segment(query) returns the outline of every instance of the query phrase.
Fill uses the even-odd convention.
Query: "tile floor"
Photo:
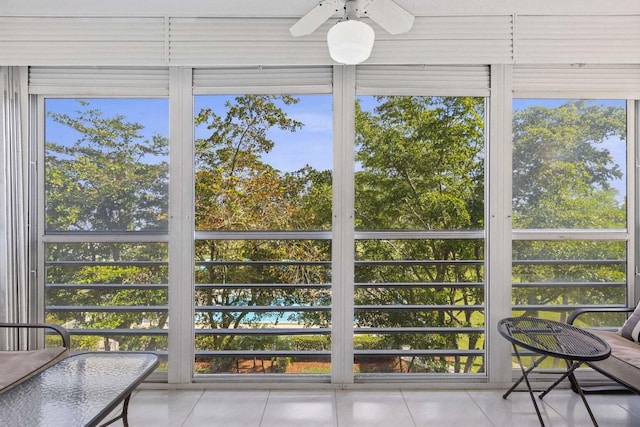
[[[485,427],[524,427],[540,425],[527,392],[514,392],[506,401],[502,397],[503,390],[431,391],[402,390],[388,391],[339,390],[301,391],[264,390],[248,391],[191,390],[179,391],[155,390],[139,390],[133,395],[130,406],[129,423],[131,427],[163,426],[264,427],[286,427],[293,426],[316,427],[406,427],[424,426],[447,427],[460,426]],[[640,396],[632,394],[588,394],[587,398],[601,427],[621,427],[640,426]],[[546,426],[580,427],[593,425],[579,396],[568,390],[554,390],[542,401],[538,400]],[[113,426],[123,426],[120,421]]]

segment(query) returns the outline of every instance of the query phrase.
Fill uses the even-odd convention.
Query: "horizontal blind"
[[[0,65],[80,66],[156,66],[165,65],[204,66],[291,65],[332,65],[325,39],[327,32],[337,20],[336,16],[326,22],[310,35],[296,38],[290,35],[288,28],[296,22],[296,18],[264,18],[168,17],[156,16],[124,17],[0,16]],[[417,16],[413,27],[408,33],[392,36],[367,18],[362,19],[371,25],[376,34],[376,42],[367,64],[556,64],[581,63],[604,64],[640,64],[640,15],[557,15],[504,15],[489,12],[479,16]]]
[[[328,20],[309,36],[294,38],[289,34],[289,28],[297,19],[240,19],[218,18],[171,18],[169,22],[169,60],[171,65],[217,65],[226,66],[249,65],[306,65],[331,64],[326,41],[326,34],[336,20]],[[512,45],[512,16],[459,16],[455,17],[417,17],[412,29],[408,33],[392,36],[368,19],[364,19],[376,32],[376,41],[371,55],[366,64],[475,64],[508,63],[513,62]]]
[[[373,23],[369,22],[376,32],[376,41],[370,58],[366,64],[480,64],[513,63],[512,41],[513,33],[513,20],[510,16],[444,16],[416,17],[413,28],[407,33],[392,36]]]
[[[165,32],[165,19],[148,17],[132,18],[75,17],[0,17],[0,64],[17,65],[166,65]]]
[[[516,17],[514,44],[515,63],[581,63],[608,64],[627,63],[636,64],[640,62],[640,16],[520,16]]]
[[[295,19],[275,19],[185,18],[170,18],[169,23],[169,64],[174,65],[203,66],[284,65],[311,65],[331,63],[327,48],[325,37],[330,24],[326,23],[311,35],[306,37],[294,38],[289,32],[289,27],[295,23]]]
[[[513,89],[515,97],[573,97],[601,99],[612,98],[635,98],[640,97],[640,65],[619,65],[615,66],[599,65],[555,65],[535,66],[515,65],[513,71]]]
[[[360,95],[413,95],[436,96],[490,96],[490,70],[488,66],[441,66],[429,65],[427,66],[362,66],[356,68],[356,92]]]
[[[29,93],[43,95],[71,96],[75,95],[80,96],[169,96],[169,69],[165,67],[126,68],[106,67],[30,67],[29,74]]]
[[[274,93],[278,94],[289,93],[301,94],[310,93],[332,93],[332,80],[333,66],[319,66],[317,67],[256,67],[234,68],[196,68],[193,72],[193,78],[194,94],[265,94]]]

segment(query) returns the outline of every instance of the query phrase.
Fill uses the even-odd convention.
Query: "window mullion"
[[[355,66],[335,66],[334,71],[334,158],[333,197],[332,286],[332,383],[337,384],[353,383],[353,329],[354,307],[354,170],[355,112]]]
[[[640,251],[638,247],[639,241],[637,234],[640,229],[640,218],[636,213],[639,207],[638,205],[640,198],[637,193],[640,186],[638,183],[640,159],[638,157],[640,153],[638,146],[640,143],[640,138],[637,130],[638,128],[640,109],[638,109],[639,101],[629,100],[627,102],[627,201],[626,205],[627,209],[627,231],[629,236],[629,240],[627,250],[627,263],[628,297],[627,304],[632,307],[638,299],[640,292],[640,272],[638,271],[640,263],[637,258]]]
[[[35,254],[32,253],[33,258],[33,262],[36,267],[36,288],[35,315],[33,320],[38,321],[44,321],[45,305],[45,288],[46,276],[45,272],[44,243],[43,239],[45,227],[45,201],[44,197],[45,185],[45,175],[44,166],[45,150],[44,135],[45,127],[44,119],[46,115],[44,95],[33,95],[29,98],[32,100],[31,107],[30,116],[36,118],[32,123],[37,123],[37,127],[31,136],[37,147],[36,151],[37,159],[35,165],[35,186],[32,203],[37,203],[37,226],[32,228],[31,232],[37,240],[37,246]]]
[[[194,313],[193,304],[193,236],[194,232],[193,209],[193,170],[194,166],[193,141],[193,117],[192,68],[170,68],[170,139],[169,204],[170,208],[169,231],[169,311],[170,317],[169,350],[169,370],[168,383],[185,384],[190,383],[192,378]]]
[[[511,355],[509,343],[500,336],[494,326],[500,319],[511,315],[511,264],[512,226],[511,222],[512,188],[512,162],[511,158],[512,142],[512,107],[512,67],[507,65],[493,65],[491,69],[491,89],[488,152],[488,178],[487,193],[489,207],[486,220],[488,232],[487,253],[487,302],[486,327],[488,356],[487,369],[490,383],[505,383],[511,381]]]

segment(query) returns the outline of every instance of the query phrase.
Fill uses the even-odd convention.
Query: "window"
[[[200,374],[329,374],[331,370],[331,245],[330,235],[332,216],[332,97],[328,95],[268,95],[208,96],[196,96],[195,189],[195,327],[195,373]]]
[[[513,195],[514,229],[626,229],[626,113],[625,102],[617,100],[599,101],[571,100],[525,100],[519,99],[514,101],[513,124],[514,140],[513,169]]]
[[[356,163],[355,226],[356,230],[355,263],[355,351],[354,372],[359,373],[478,373],[484,371],[484,191],[485,99],[480,97],[402,96],[360,96],[356,108]]]
[[[352,67],[155,69],[152,87],[117,86],[109,76],[136,85],[149,70],[98,69],[107,83],[90,98],[80,97],[97,78],[92,68],[73,71],[82,78],[79,88],[70,87],[66,69],[30,69],[34,116],[41,118],[33,132],[38,138],[37,177],[36,271],[45,319],[70,328],[75,350],[155,350],[167,357],[161,377],[177,384],[210,381],[373,383],[381,381],[506,381],[511,371],[503,339],[486,328],[509,313],[562,320],[577,307],[624,306],[630,301],[635,260],[635,173],[629,166],[636,155],[626,130],[636,106],[628,100],[531,97],[534,89],[547,82],[547,73],[514,68],[514,99],[512,151],[500,101],[512,96],[503,65],[492,80],[489,66],[365,66]]]
[[[168,103],[166,99],[68,99],[46,98],[44,105],[46,115],[43,156],[44,172],[41,178],[44,182],[44,233],[41,237],[43,255],[46,321],[62,324],[71,330],[73,348],[77,350],[151,350],[163,352],[167,349],[168,308],[167,304],[168,262],[166,236],[168,232]]]
[[[626,101],[616,100],[543,99],[515,99],[513,105],[513,225],[516,230],[513,248],[513,313],[544,317],[564,321],[572,310],[581,307],[604,305],[625,305],[627,300],[627,186]]]

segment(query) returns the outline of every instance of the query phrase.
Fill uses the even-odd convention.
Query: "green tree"
[[[209,231],[230,230],[304,230],[327,227],[326,200],[313,212],[313,200],[320,200],[319,184],[330,182],[326,175],[308,167],[296,172],[283,174],[262,160],[262,156],[272,149],[276,142],[269,138],[269,130],[275,128],[295,133],[303,124],[288,117],[283,108],[299,101],[291,96],[247,95],[228,101],[222,114],[207,108],[201,110],[195,118],[196,125],[204,126],[211,132],[210,137],[196,141],[196,175],[195,184],[196,206],[196,229]],[[234,306],[240,309],[236,312],[203,309],[199,314],[195,324],[212,329],[257,328],[265,313],[251,312],[251,306],[308,304],[329,305],[329,291],[285,285],[328,283],[328,267],[311,264],[319,260],[327,260],[330,245],[326,242],[291,240],[258,241],[252,240],[197,240],[195,250],[196,259],[201,267],[196,274],[196,283],[202,284],[195,293],[197,307]],[[257,342],[222,333],[208,337],[198,337],[196,348],[210,350],[263,348],[274,343]],[[293,315],[287,320],[326,325],[329,319],[322,316]],[[240,288],[237,284],[267,284],[263,287]],[[226,366],[213,366],[214,371]]]
[[[299,229],[317,230],[326,230],[331,228],[332,222],[332,173],[330,170],[318,171],[307,165],[303,168],[297,171],[285,173],[284,178],[284,197],[302,209],[294,215],[293,221]]]
[[[626,226],[624,218],[619,215],[621,207],[617,199],[617,191],[611,187],[611,180],[622,178],[622,173],[608,149],[602,145],[610,138],[618,138],[624,141],[626,137],[626,113],[624,108],[590,103],[583,101],[570,101],[556,108],[537,106],[513,112],[513,194],[514,228],[622,228]]]
[[[364,170],[356,175],[358,189],[356,227],[368,229],[387,229],[452,230],[483,228],[483,196],[483,188],[484,102],[481,98],[419,97],[376,97],[378,104],[373,113],[358,108],[356,114],[356,141],[358,148],[356,158]]]
[[[122,114],[107,118],[100,109],[91,109],[88,101],[80,100],[81,109],[72,114],[52,112],[48,113],[53,121],[68,128],[69,141],[46,141],[45,170],[46,232],[102,233],[167,230],[167,207],[168,165],[166,161],[168,140],[158,134],[147,139],[142,133],[144,127],[138,123],[128,122]],[[48,313],[48,319],[64,323],[73,321],[75,326],[96,329],[128,328],[145,324],[162,329],[167,323],[167,311],[153,311],[153,305],[167,305],[166,290],[146,290],[140,284],[167,284],[166,246],[161,244],[95,243],[51,243],[46,245],[46,257],[50,265],[47,269],[47,283],[66,285],[47,291],[47,305],[101,306],[142,305],[151,307],[148,312],[77,311]],[[119,337],[120,349],[156,348],[157,338],[148,337]],[[93,346],[92,341],[76,339],[80,346]],[[103,338],[105,348],[109,349],[109,336]]]
[[[356,160],[362,168],[356,174],[356,228],[366,230],[394,229],[405,230],[467,230],[484,228],[484,100],[480,98],[403,96],[399,97],[377,96],[374,110],[365,112],[359,103],[356,107]],[[482,263],[469,266],[459,262],[465,260],[482,260],[484,242],[475,240],[432,240],[361,241],[357,246],[357,259],[372,260],[374,265],[356,268],[356,282],[371,283],[371,287],[356,291],[356,304],[409,305],[478,305],[478,310],[398,310],[361,312],[357,315],[360,326],[395,327],[479,326],[483,324],[483,288],[474,286],[462,287],[453,284],[484,281]],[[466,345],[470,348],[483,345],[480,337],[469,334],[465,345],[456,334],[404,334],[385,336],[380,346],[398,348],[407,345],[419,349],[434,348],[457,349]],[[441,360],[424,361],[430,370],[443,371],[449,367]],[[457,358],[454,369],[472,370],[474,359],[469,357],[462,368]],[[404,266],[387,266],[382,260],[404,260]],[[415,283],[414,286],[384,286],[384,283]]]
[[[86,110],[78,110],[72,115],[64,113],[49,113],[53,120],[74,130],[79,136],[77,140],[70,144],[47,141],[46,146],[46,167],[47,231],[154,231],[167,229],[167,201],[168,169],[166,161],[168,139],[157,134],[147,140],[141,133],[144,127],[138,123],[127,122],[125,116],[104,117],[101,110],[89,108],[88,101],[79,101]],[[145,161],[145,157],[160,160],[158,161]]]
[[[513,228],[538,229],[626,229],[626,205],[617,190],[610,184],[623,176],[611,153],[604,144],[607,140],[618,140],[623,145],[626,137],[626,113],[624,107],[608,106],[598,102],[569,101],[557,107],[535,106],[513,112]],[[618,242],[592,241],[540,241],[518,241],[514,246],[514,280],[517,284],[513,292],[514,304],[539,306],[624,303],[626,291],[621,287],[611,287],[608,283],[626,281],[625,265],[616,261],[626,259],[625,245]],[[531,315],[541,315],[536,308],[525,313]],[[561,313],[559,320],[563,320],[567,313]]]

